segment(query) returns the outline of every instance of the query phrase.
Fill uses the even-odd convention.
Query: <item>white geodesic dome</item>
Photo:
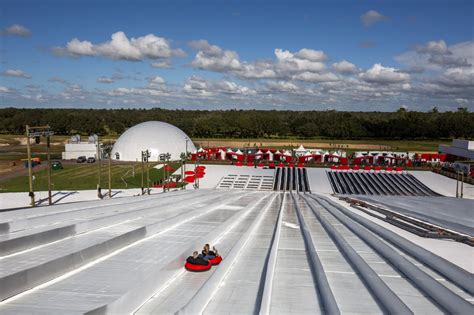
[[[114,145],[112,151],[112,157],[114,160],[129,161],[141,161],[141,152],[148,149],[151,154],[149,161],[158,161],[161,154],[171,153],[171,160],[179,160],[182,153],[186,152],[186,139],[187,141],[187,153],[197,150],[189,137],[180,129],[170,124],[159,121],[150,121],[141,123],[130,128],[121,135]]]

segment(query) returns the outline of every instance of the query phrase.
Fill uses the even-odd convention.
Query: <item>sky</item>
[[[0,107],[121,108],[218,109],[393,111],[403,107],[408,110],[429,111],[435,107],[440,111],[458,110],[459,106],[474,110],[474,1],[409,0],[363,1],[354,0],[312,1],[257,1],[201,1],[39,0],[1,0],[0,5]]]

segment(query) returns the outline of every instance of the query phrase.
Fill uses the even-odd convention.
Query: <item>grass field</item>
[[[77,190],[96,189],[98,180],[98,164],[66,164],[63,170],[52,171],[53,190]],[[134,164],[113,164],[111,168],[112,188],[116,189],[137,188],[141,188],[141,167],[139,162]],[[0,182],[0,192],[17,192],[28,191],[28,176],[18,176],[13,178]],[[47,184],[47,170],[44,169],[34,172],[34,191],[44,191],[48,189]],[[156,181],[161,181],[164,177],[164,173],[162,169],[159,170],[152,168],[155,164],[150,162],[150,168],[149,172],[151,182]],[[107,164],[103,162],[101,173],[101,185],[102,189],[108,188],[108,171]],[[169,163],[175,169],[179,168],[179,163]],[[146,174],[145,176],[145,184],[146,182]]]

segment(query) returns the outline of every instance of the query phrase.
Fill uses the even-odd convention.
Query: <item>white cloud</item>
[[[441,40],[437,41],[430,41],[423,45],[419,45],[415,47],[416,51],[420,53],[437,54],[441,55],[448,54],[450,53],[447,46],[446,42],[444,40]]]
[[[105,83],[108,84],[113,83],[115,82],[113,78],[108,77],[104,76],[102,76],[97,78],[97,82],[101,83]]]
[[[148,78],[149,83],[154,84],[164,84],[165,82],[165,81],[162,77],[158,76],[156,76]]]
[[[345,74],[353,74],[359,72],[359,69],[353,64],[345,60],[342,60],[342,61],[335,63],[332,64],[333,70],[334,68],[337,72]]]
[[[241,61],[238,55],[235,51],[227,50],[223,49],[218,46],[209,44],[206,40],[191,41],[189,45],[198,51],[191,65],[195,68],[212,71],[232,74],[244,79],[267,79],[284,78],[289,79],[292,75],[304,72],[322,72],[326,67],[323,61],[327,59],[326,54],[319,50],[315,50],[304,48],[294,53],[278,48],[274,50],[276,60],[258,60],[253,62]]]
[[[375,23],[384,21],[388,20],[388,17],[385,16],[374,10],[370,10],[360,16],[360,18],[362,22],[365,26],[369,26],[375,24]]]
[[[185,83],[183,87],[183,92],[186,94],[198,97],[202,97],[207,98],[214,96],[221,95],[225,95],[233,99],[240,98],[252,95],[256,95],[257,91],[246,86],[240,85],[234,82],[226,80],[222,81],[213,81],[202,78],[203,77],[191,76]]]
[[[332,73],[323,73],[307,72],[303,72],[292,76],[292,79],[297,80],[311,82],[323,82],[338,81],[339,79],[337,76]]]
[[[319,50],[315,50],[304,48],[293,54],[297,57],[297,58],[309,60],[315,62],[322,62],[326,60],[327,56],[323,51]]]
[[[138,61],[146,59],[150,59],[169,58],[173,56],[183,56],[184,52],[180,49],[173,50],[168,40],[164,38],[151,34],[135,38],[128,38],[124,32],[120,31],[112,34],[111,40],[102,43],[94,44],[87,40],[82,41],[76,38],[67,43],[66,47],[53,49],[56,53],[69,55],[77,57],[84,56],[99,56],[115,60],[121,60]]]
[[[467,99],[460,98],[456,98],[455,101],[460,104],[468,104],[469,102],[469,100]]]
[[[227,94],[248,95],[252,95],[256,94],[255,90],[253,90],[245,86],[238,85],[237,83],[229,81],[222,81],[215,83],[214,87],[216,87],[218,92]]]
[[[0,93],[10,93],[13,91],[9,88],[4,86],[0,86]]]
[[[290,82],[286,81],[272,81],[267,83],[267,86],[270,90],[284,92],[295,92],[299,90],[299,87],[296,85]]]
[[[469,68],[451,68],[446,70],[443,75],[438,81],[442,85],[453,87],[469,87],[474,88],[474,67]]]
[[[325,70],[325,64],[321,61],[326,59],[326,55],[320,51],[316,51],[308,49],[303,49],[294,54],[288,51],[277,48],[275,49],[275,53],[277,60],[277,64],[278,70],[285,72],[303,72],[307,71],[312,72],[319,72]],[[307,57],[312,58],[307,60]],[[300,52],[304,51],[304,53]]]
[[[397,69],[388,67],[384,67],[380,64],[374,64],[372,68],[359,75],[361,79],[369,83],[389,84],[406,82],[410,79],[410,75],[406,73],[400,72]]]
[[[17,36],[23,37],[27,37],[31,36],[31,31],[27,28],[24,26],[18,24],[14,24],[10,26],[5,28],[2,32],[3,34]]]
[[[31,77],[31,75],[21,70],[17,69],[8,69],[2,72],[2,74],[3,76],[14,77],[30,79]]]
[[[394,58],[400,63],[412,67],[420,67],[432,70],[440,70],[444,68],[455,67],[468,67],[474,65],[474,41],[461,42],[447,47],[445,41],[442,40],[438,41],[432,41],[422,45],[417,45],[414,50],[406,52]]]
[[[208,70],[219,72],[235,71],[241,69],[241,63],[238,54],[234,51],[228,50],[224,50],[219,47],[214,45],[210,45],[206,40],[199,40],[190,42],[190,46],[194,48],[199,50],[191,64],[194,67],[199,69]]]
[[[156,68],[166,69],[171,68],[171,64],[170,64],[169,60],[165,60],[165,61],[151,63],[151,67]]]

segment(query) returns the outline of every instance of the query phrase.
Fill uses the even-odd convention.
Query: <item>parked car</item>
[[[76,161],[78,163],[82,163],[86,162],[87,159],[86,156],[79,156]]]
[[[59,170],[63,169],[63,166],[61,162],[59,161],[52,161],[52,162],[51,166],[53,170]]]
[[[90,157],[87,159],[87,163],[95,163],[96,159],[94,157]]]

